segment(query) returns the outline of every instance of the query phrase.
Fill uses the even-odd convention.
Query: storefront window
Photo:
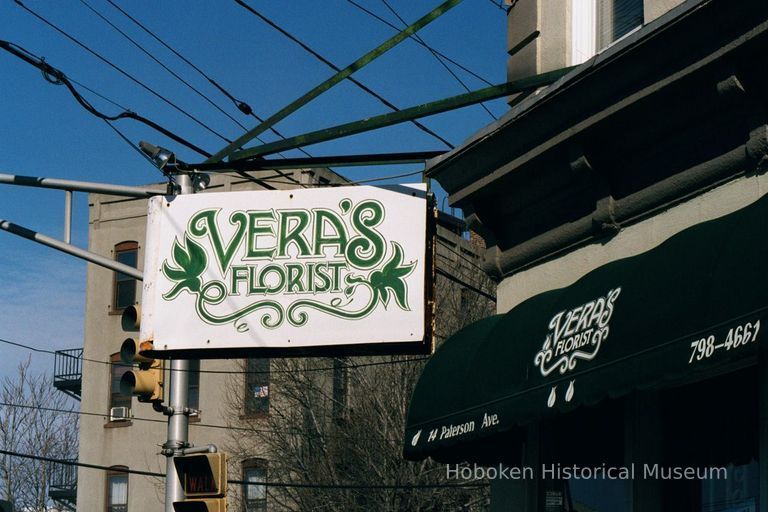
[[[669,478],[662,481],[664,512],[756,512],[758,508],[759,487],[758,456],[758,388],[757,368],[753,367],[688,386],[668,390],[661,395],[662,415],[664,466],[675,468],[693,468],[698,471],[696,478],[691,480]]]
[[[630,480],[610,477],[619,477],[618,471],[627,465],[624,460],[624,424],[623,402],[611,400],[596,407],[583,408],[560,418],[542,423],[542,460],[541,473],[542,481],[539,510],[543,512],[631,512]]]

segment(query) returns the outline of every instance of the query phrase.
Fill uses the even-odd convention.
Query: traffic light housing
[[[127,364],[138,364],[138,369],[127,370],[120,379],[120,390],[123,395],[137,395],[139,402],[152,402],[157,403],[162,402],[164,397],[163,366],[162,362],[142,355],[142,351],[150,350],[154,347],[150,341],[141,342],[129,337],[123,341],[120,352],[121,360]],[[140,306],[130,306],[123,311],[121,322],[124,331],[138,331],[140,327]]]
[[[226,512],[226,499],[222,498],[216,498],[214,499],[204,499],[186,500],[182,502],[174,502],[174,512]]]
[[[174,511],[179,512],[226,512],[227,469],[225,453],[206,453],[174,457],[174,463],[185,497],[183,501],[173,503]]]

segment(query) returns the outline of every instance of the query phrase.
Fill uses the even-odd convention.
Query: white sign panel
[[[385,188],[362,186],[317,189],[215,193],[151,198],[149,207],[140,340],[152,340],[157,355],[194,351],[197,357],[224,357],[255,349],[273,353],[321,353],[376,346],[389,354],[431,350],[430,314],[425,305],[431,302],[432,263],[427,244],[428,210],[424,185]]]

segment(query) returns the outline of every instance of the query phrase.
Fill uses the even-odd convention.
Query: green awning
[[[757,344],[768,330],[768,275],[763,267],[768,261],[768,195],[746,208],[684,230],[648,252],[607,264],[593,271],[569,287],[543,293],[525,301],[504,315],[497,315],[472,324],[445,341],[426,366],[412,396],[405,433],[404,452],[407,459],[422,459],[430,455],[440,460],[455,460],[455,452],[468,453],[483,440],[546,416],[562,413],[637,389],[648,389],[688,382],[757,363]]]

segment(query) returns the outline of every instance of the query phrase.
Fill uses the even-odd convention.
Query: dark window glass
[[[136,279],[125,274],[120,273],[116,273],[114,285],[114,310],[121,310],[136,303]],[[138,244],[135,242],[123,242],[115,246],[115,259],[119,262],[132,267],[137,268],[138,254]]]
[[[266,504],[267,498],[266,485],[264,485],[268,478],[267,469],[267,461],[263,459],[251,459],[244,462],[243,467],[243,480],[248,483],[243,485],[243,497],[245,512],[263,512],[267,510]]]
[[[553,420],[542,422],[542,475],[547,477],[542,479],[540,512],[629,512],[631,508],[630,480],[594,478],[584,479],[563,477],[551,469],[559,467],[620,467],[624,466],[624,406],[622,401],[606,401],[595,407],[583,408]],[[544,475],[544,468],[549,468],[549,472]],[[578,442],[574,442],[574,436],[578,437]]]
[[[666,475],[659,471],[663,492],[663,512],[692,512],[759,511],[759,490],[760,478],[758,465],[759,453],[759,374],[756,366],[697,383],[663,392],[661,396],[662,437],[663,456],[660,467],[673,468],[695,468],[698,476],[691,480],[669,478],[669,468]]]
[[[128,473],[109,471],[107,474],[107,512],[128,512]]]
[[[615,41],[643,24],[644,16],[643,0],[597,0],[597,50],[603,49]]]
[[[244,406],[244,411],[246,415],[265,414],[269,413],[269,396],[270,392],[269,381],[270,361],[268,358],[246,359],[246,384]]]
[[[117,407],[126,407],[130,408],[132,397],[124,395],[120,392],[120,381],[123,374],[132,366],[124,364],[121,360],[119,353],[111,355],[110,359],[112,363],[110,366],[110,408]]]
[[[188,407],[195,409],[199,409],[200,377],[200,360],[190,360],[189,363],[188,390]]]

